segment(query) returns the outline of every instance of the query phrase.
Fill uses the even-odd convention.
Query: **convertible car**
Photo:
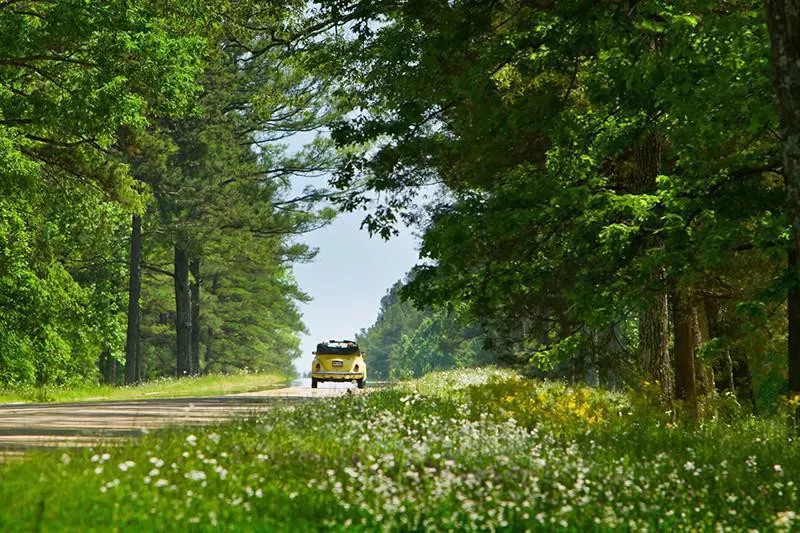
[[[367,377],[367,371],[364,354],[360,351],[357,342],[346,340],[332,340],[318,344],[316,350],[313,354],[315,358],[312,363],[311,378],[311,388],[317,388],[318,383],[326,381],[337,382],[355,381],[359,389],[363,388]]]

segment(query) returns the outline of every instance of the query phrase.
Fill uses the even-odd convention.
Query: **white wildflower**
[[[798,516],[795,511],[788,510],[781,512],[777,513],[774,525],[778,527],[784,527],[788,528],[794,523]]]
[[[206,479],[207,477],[205,473],[205,472],[197,470],[193,470],[185,474],[185,478],[196,481],[201,481]]]

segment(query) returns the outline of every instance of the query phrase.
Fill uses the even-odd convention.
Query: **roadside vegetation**
[[[291,380],[290,376],[278,374],[254,373],[241,373],[237,374],[216,374],[188,377],[180,379],[167,377],[136,385],[118,387],[109,385],[86,385],[27,387],[0,389],[0,403],[29,402],[57,402],[111,400],[133,400],[203,396],[209,396],[247,392],[283,386]]]
[[[305,331],[297,305],[308,300],[292,274],[294,264],[312,259],[314,251],[295,236],[325,225],[334,214],[318,202],[317,184],[294,195],[290,177],[318,173],[330,166],[328,143],[309,132],[290,150],[281,140],[298,131],[311,132],[330,119],[323,77],[303,66],[302,55],[272,44],[291,41],[308,3],[292,0],[265,7],[262,2],[228,2],[65,0],[50,2],[22,0],[0,3],[0,202],[0,386],[53,387],[132,384],[167,377],[243,371],[282,372],[299,354],[299,335]]]
[[[800,448],[779,419],[757,419],[721,409],[693,431],[677,428],[670,417],[643,399],[597,389],[523,379],[511,372],[488,369],[441,372],[382,391],[271,410],[257,418],[201,429],[179,429],[151,435],[125,446],[51,452],[0,467],[0,528],[6,531],[77,529],[196,530],[292,530],[547,529],[672,529],[702,531],[789,530],[798,528]]]
[[[0,386],[66,387],[72,384],[128,385],[161,378],[241,371],[280,372],[300,356],[301,304],[310,301],[294,274],[294,266],[313,260],[316,252],[301,236],[325,226],[340,212],[362,213],[361,227],[388,240],[405,222],[419,238],[419,262],[383,299],[377,320],[358,335],[378,379],[414,378],[439,369],[501,364],[543,377],[582,381],[612,389],[657,383],[663,407],[680,405],[697,424],[715,396],[734,396],[754,413],[775,413],[782,398],[800,398],[800,104],[797,0],[509,1],[283,0],[194,1],[98,0],[0,0],[0,346]]]

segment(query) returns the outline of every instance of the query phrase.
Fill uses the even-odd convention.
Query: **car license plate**
[[[341,367],[343,366],[343,362],[341,361],[333,361],[332,364],[333,367]]]

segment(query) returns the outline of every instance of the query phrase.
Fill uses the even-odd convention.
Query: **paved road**
[[[0,459],[18,455],[31,448],[89,446],[101,441],[111,442],[140,435],[149,430],[176,425],[199,425],[217,422],[236,417],[252,415],[277,405],[286,405],[345,394],[362,392],[343,384],[323,384],[317,390],[301,380],[286,388],[214,397],[120,401],[106,401],[52,404],[12,404],[0,405]]]

